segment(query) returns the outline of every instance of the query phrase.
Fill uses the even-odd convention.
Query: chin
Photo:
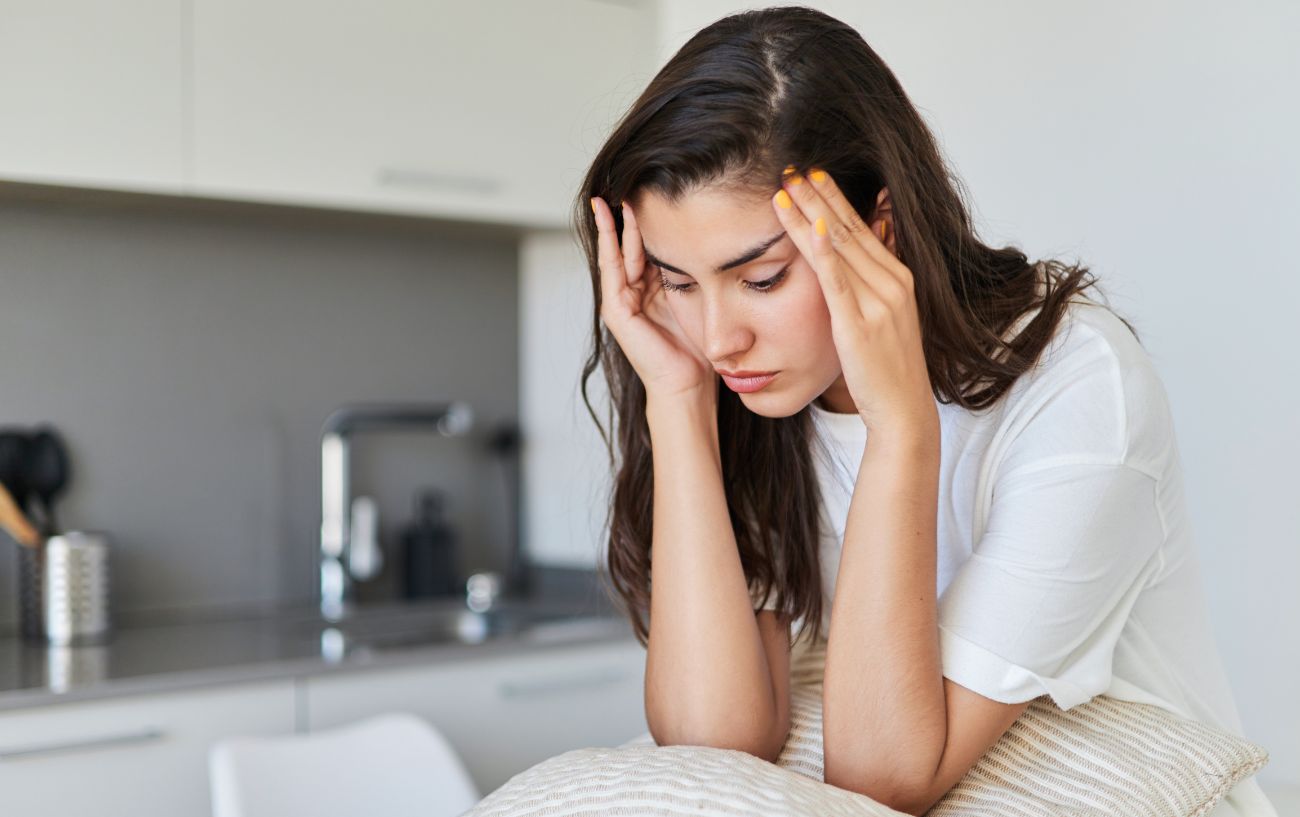
[[[766,389],[758,392],[742,393],[735,393],[743,405],[751,412],[757,415],[771,419],[776,419],[793,416],[803,409],[814,398],[802,399],[780,391],[769,393]],[[729,387],[722,385],[724,389]]]

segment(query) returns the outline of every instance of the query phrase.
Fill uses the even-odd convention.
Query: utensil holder
[[[86,531],[71,531],[49,537],[37,548],[20,548],[19,584],[20,626],[24,639],[53,645],[72,646],[106,643],[111,637],[109,606],[109,543],[106,534]]]

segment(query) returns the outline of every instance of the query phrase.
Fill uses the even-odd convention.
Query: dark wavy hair
[[[594,301],[591,350],[581,374],[582,397],[604,440],[614,474],[603,577],[607,591],[631,618],[638,642],[648,644],[653,492],[652,463],[644,385],[600,318],[601,294],[596,231],[589,200],[598,195],[609,203],[621,236],[620,203],[650,190],[673,203],[689,192],[712,184],[742,194],[776,191],[785,167],[826,169],[865,221],[873,220],[878,192],[889,187],[897,255],[912,272],[925,356],[935,398],[977,412],[994,404],[1041,355],[1073,296],[1098,283],[1087,267],[1051,260],[1032,263],[1018,247],[988,247],[975,236],[960,179],[946,167],[933,136],[889,68],[854,28],[815,9],[790,6],[747,11],[720,19],[697,33],[666,63],[618,122],[593,160],[574,203],[573,225],[588,262]],[[729,389],[719,389],[717,420],[726,499],[746,579],[761,599],[774,592],[778,611],[790,619],[803,616],[812,639],[820,636],[822,599],[818,553],[820,497],[810,449],[814,436],[808,407],[785,419],[752,414]],[[591,404],[588,381],[599,366],[610,394],[605,425]],[[1037,313],[1013,338],[1003,339],[1015,320],[1033,309]]]

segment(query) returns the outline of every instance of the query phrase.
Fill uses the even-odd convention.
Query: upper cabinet
[[[541,227],[567,227],[580,176],[614,121],[653,72],[654,0],[371,0],[123,0],[110,4],[81,0],[34,3],[0,0],[4,18],[0,30],[0,178],[87,186],[180,192],[209,197],[390,212]]]
[[[370,3],[310,0],[194,0],[194,191],[205,195],[413,213],[540,226],[565,225],[582,171],[638,81],[645,81],[653,42],[649,5],[588,0],[423,2],[390,0]]]
[[[87,0],[0,0],[0,179],[151,192],[183,192],[185,144],[185,73],[183,0],[116,0],[110,3]]]

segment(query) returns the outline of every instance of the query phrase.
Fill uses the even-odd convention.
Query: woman
[[[1040,694],[1066,709],[1101,694],[1150,703],[1240,733],[1240,723],[1205,617],[1171,418],[1160,379],[1128,324],[1084,293],[1097,282],[1086,269],[982,244],[933,138],[892,73],[853,29],[817,11],[791,6],[737,14],[701,30],[662,68],[601,148],[584,182],[574,221],[590,263],[595,294],[594,348],[582,385],[602,366],[612,403],[618,454],[607,559],[609,577],[647,650],[645,713],[656,742],[714,745],[776,759],[788,734],[791,631],[826,640],[823,711],[826,781],[917,815],[939,800]],[[1233,789],[1214,815],[1274,815],[1253,778]]]

